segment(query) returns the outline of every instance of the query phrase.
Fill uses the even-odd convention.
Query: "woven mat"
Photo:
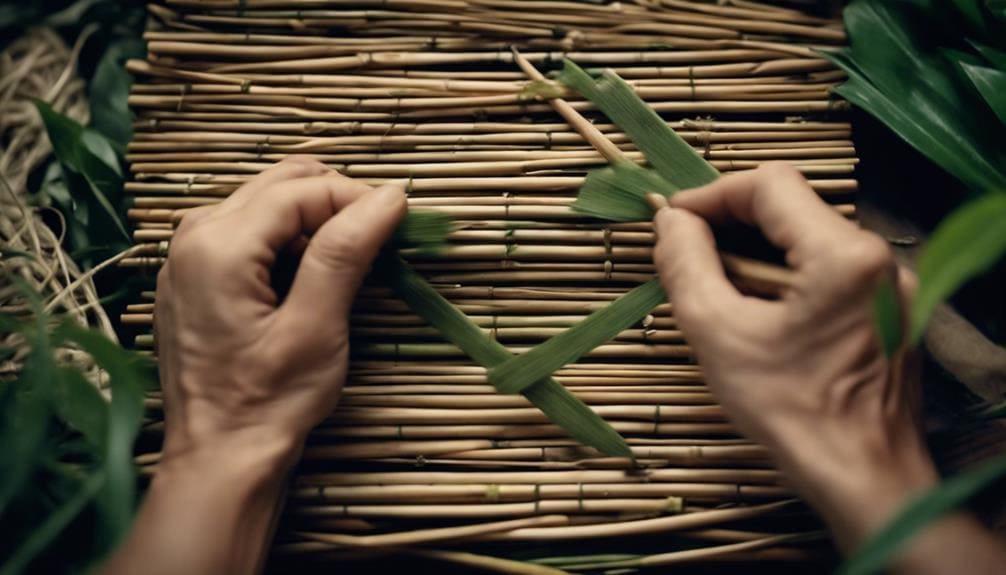
[[[816,52],[844,42],[841,24],[787,7],[739,0],[711,3],[670,0],[630,3],[498,0],[213,0],[174,0],[152,6],[148,60],[129,63],[138,78],[130,101],[139,119],[129,153],[135,237],[146,253],[123,264],[152,270],[163,262],[176,220],[185,209],[219,201],[258,172],[291,153],[310,153],[345,174],[375,184],[391,178],[412,177],[411,204],[445,210],[461,224],[444,256],[410,256],[411,263],[490,334],[518,353],[562,330],[653,275],[649,224],[608,225],[580,217],[567,208],[586,172],[605,162],[543,102],[528,96],[526,79],[512,61],[511,44],[543,71],[555,70],[565,56],[588,68],[613,68],[722,173],[749,169],[769,160],[790,160],[838,211],[853,217],[855,153],[841,103],[828,90],[844,77]],[[739,437],[707,390],[667,304],[556,377],[626,436],[645,469],[577,445],[519,396],[496,395],[475,366],[378,285],[363,288],[353,318],[353,365],[339,410],[313,434],[290,493],[274,551],[275,562],[371,558],[359,549],[389,549],[472,565],[486,555],[526,560],[599,553],[650,556],[648,564],[765,560],[826,563],[832,555],[815,518],[787,489],[762,448]],[[135,339],[138,348],[152,347],[150,299],[131,305],[122,320],[147,332]],[[580,98],[568,99],[634,159],[640,157],[626,137]],[[155,470],[159,454],[153,449],[138,456],[147,471]],[[581,570],[608,570],[613,557],[601,557]],[[153,418],[160,418],[160,396],[148,399]],[[155,446],[160,423],[145,430]]]

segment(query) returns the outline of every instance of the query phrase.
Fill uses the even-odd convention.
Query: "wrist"
[[[861,425],[836,425],[834,429],[822,429],[829,424],[818,422],[819,431],[811,436],[805,435],[787,443],[779,453],[781,467],[807,502],[819,512],[832,530],[839,545],[847,552],[856,548],[890,520],[909,500],[939,483],[939,475],[923,441],[913,427],[902,434],[892,434],[880,425],[869,429]]]
[[[166,437],[162,458],[154,482],[159,483],[183,481],[188,477],[197,477],[204,481],[211,481],[216,478],[222,481],[236,481],[244,483],[267,481],[271,477],[281,477],[297,462],[303,447],[303,441],[293,434],[281,432],[265,426],[226,430],[198,438],[171,436]]]

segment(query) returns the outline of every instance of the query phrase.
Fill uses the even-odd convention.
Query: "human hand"
[[[708,385],[741,431],[771,449],[783,471],[810,503],[821,511],[845,546],[852,547],[885,521],[907,495],[933,485],[938,479],[921,437],[917,415],[918,387],[914,378],[902,374],[902,358],[889,360],[882,351],[872,318],[873,295],[879,280],[896,272],[889,248],[881,238],[854,225],[821,201],[801,175],[787,164],[767,164],[757,170],[725,177],[705,187],[678,193],[654,216],[658,240],[653,257],[672,302],[674,313],[706,374]],[[742,295],[725,277],[708,222],[737,221],[758,226],[771,243],[784,250],[793,273],[793,284],[777,301]],[[912,283],[909,275],[901,274],[901,285]]]
[[[186,214],[173,237],[167,262],[158,275],[155,328],[165,406],[166,433],[163,460],[210,445],[227,444],[230,453],[236,442],[262,449],[264,440],[298,449],[307,433],[334,409],[346,374],[348,358],[348,317],[354,296],[371,263],[405,211],[404,185],[394,182],[373,190],[367,185],[342,176],[315,161],[293,156],[262,172],[217,206],[199,208]],[[282,302],[273,285],[272,271],[282,251],[302,256],[288,295]]]

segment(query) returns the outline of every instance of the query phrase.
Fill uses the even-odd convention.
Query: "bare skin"
[[[787,164],[770,163],[754,171],[725,177],[705,187],[679,193],[654,218],[658,239],[653,258],[673,304],[675,316],[705,371],[708,385],[741,431],[769,448],[786,477],[827,522],[840,546],[848,552],[858,547],[912,496],[934,486],[939,478],[925,445],[918,416],[919,388],[917,377],[901,354],[891,364],[882,351],[872,323],[872,293],[884,274],[897,274],[909,298],[913,279],[905,272],[897,273],[889,247],[881,238],[856,226],[823,203],[800,174]],[[901,555],[896,568],[906,573],[994,573],[1006,566],[1006,552],[976,520],[961,512],[934,524]],[[758,227],[773,244],[785,251],[788,265],[795,271],[795,284],[777,302],[743,295],[727,279],[718,258],[709,222],[739,221]]]
[[[335,408],[348,366],[348,313],[356,292],[374,257],[406,210],[403,185],[391,184],[374,189],[339,175],[311,159],[290,158],[262,173],[219,205],[191,211],[175,234],[168,262],[159,274],[155,324],[165,402],[165,443],[161,463],[129,537],[104,567],[107,573],[243,573],[259,571],[281,497],[284,477],[297,460],[307,433]],[[845,549],[855,549],[911,495],[935,484],[937,476],[923,442],[913,407],[914,379],[888,376],[891,369],[879,349],[868,313],[868,297],[878,277],[893,267],[884,242],[850,224],[826,207],[793,169],[777,166],[723,179],[711,186],[677,195],[654,219],[659,238],[654,258],[679,320],[708,374],[709,384],[741,430],[768,446],[796,488],[820,511]],[[786,252],[800,280],[782,301],[770,302],[740,295],[725,278],[705,219],[737,219],[757,225]],[[961,513],[935,524],[900,557],[898,566],[908,573],[991,573],[1006,562],[1003,551],[975,520]],[[280,251],[304,253],[291,289],[282,303],[270,284],[270,271]]]

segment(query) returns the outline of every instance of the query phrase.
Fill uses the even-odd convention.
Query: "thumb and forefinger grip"
[[[363,279],[381,248],[391,235],[406,211],[405,182],[389,182],[367,193],[347,206],[320,227],[308,244],[284,307],[307,321],[320,319],[330,321],[339,314],[346,314]]]

